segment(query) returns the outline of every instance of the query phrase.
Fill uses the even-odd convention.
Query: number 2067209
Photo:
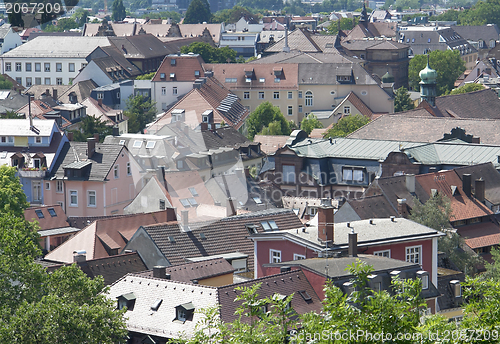
[[[52,13],[57,14],[61,12],[63,7],[58,3],[50,4],[52,3],[28,3],[6,2],[5,5],[7,14],[16,14],[21,13],[25,14],[29,13],[36,14],[41,14],[45,13],[48,14]]]

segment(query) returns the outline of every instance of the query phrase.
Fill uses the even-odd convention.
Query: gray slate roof
[[[353,84],[364,85],[375,85],[377,83],[363,67],[356,63],[329,63],[325,64],[311,63],[299,64],[299,84],[322,85],[338,85],[343,83],[337,81],[337,75],[346,76],[351,76],[355,79]]]
[[[478,42],[476,41],[482,40],[486,42],[487,46],[489,46],[489,41],[492,40],[498,41],[500,34],[500,28],[495,24],[487,24],[482,26],[471,26],[467,25],[461,26],[452,26],[452,29],[458,33],[462,37],[468,40]]]

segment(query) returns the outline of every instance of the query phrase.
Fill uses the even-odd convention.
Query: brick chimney
[[[485,199],[485,181],[481,178],[475,180],[475,191],[474,195],[476,199],[480,202],[484,203]]]
[[[226,202],[226,215],[227,217],[236,215],[236,211],[233,198],[229,197]]]
[[[98,99],[98,103],[99,107],[102,107],[103,103],[102,104],[102,99]]]
[[[407,208],[406,199],[397,199],[397,212],[399,217],[402,217],[407,218],[408,214]]]
[[[209,130],[208,129],[208,123],[203,122],[201,123],[200,124],[200,128],[202,132],[205,131]]]
[[[52,90],[53,94],[52,96],[54,100],[57,100],[58,96],[58,92],[57,89],[53,88]]]
[[[462,188],[467,197],[471,197],[471,184],[472,180],[471,178],[471,174],[463,174],[462,179]]]
[[[95,152],[95,149],[96,141],[94,137],[90,137],[92,138],[88,138],[87,141],[88,146],[87,149],[87,157],[90,158],[92,157]]]
[[[331,201],[328,199],[322,199],[321,204],[318,208],[318,240],[325,242],[333,242],[334,236],[334,208],[331,204]]]
[[[67,132],[66,134],[69,141],[73,141],[73,132]]]

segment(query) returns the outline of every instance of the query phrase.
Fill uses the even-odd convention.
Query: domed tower
[[[359,22],[359,24],[364,25],[366,27],[368,23],[368,16],[365,4],[363,1],[363,6],[360,17]]]
[[[419,75],[421,79],[420,83],[420,95],[421,101],[426,100],[431,106],[435,106],[436,86],[437,72],[430,67],[429,62],[429,55],[426,57],[428,58],[427,65],[424,69],[420,71]]]
[[[382,82],[385,83],[394,83],[394,76],[387,71],[382,77]]]

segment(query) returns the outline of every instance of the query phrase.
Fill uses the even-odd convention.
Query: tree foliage
[[[138,95],[134,97],[132,95],[126,102],[126,109],[123,113],[129,118],[128,127],[130,133],[143,133],[145,128],[148,123],[152,122],[155,118],[156,111],[155,102],[149,98],[142,95]]]
[[[327,138],[344,137],[365,125],[370,122],[369,118],[363,115],[355,114],[357,115],[350,115],[342,118],[330,129],[325,133],[322,137]]]
[[[328,27],[327,30],[329,34],[334,34],[332,35],[338,34],[340,27],[340,30],[351,30],[358,24],[359,20],[359,18],[353,18],[355,19],[347,18],[341,18],[337,21],[332,21]]]
[[[112,134],[112,127],[105,124],[106,123],[99,118],[90,115],[83,118],[81,122],[79,130],[73,130],[73,137],[74,141],[82,142],[86,142],[88,138],[93,137],[94,134],[99,134],[100,141],[102,142],[106,136]]]
[[[212,18],[212,23],[235,23],[243,16],[247,17],[251,17],[258,21],[261,16],[258,12],[253,12],[248,8],[237,5],[232,8],[228,9],[221,10],[215,13]]]
[[[265,135],[289,135],[291,131],[290,125],[277,106],[273,106],[271,102],[263,102],[250,114],[247,120],[248,137],[251,141],[257,133],[261,133]]]
[[[181,53],[186,54],[190,52],[197,54],[199,54],[206,63],[232,63],[236,62],[236,51],[228,47],[218,48],[212,47],[210,44],[202,42],[194,42],[187,46],[181,47]]]
[[[192,0],[187,9],[185,17],[183,23],[186,24],[196,24],[205,22],[209,23],[211,19],[211,13],[208,1],[204,0]]]
[[[445,253],[447,258],[461,271],[470,276],[474,276],[477,272],[477,267],[484,264],[484,260],[469,248],[466,244],[464,239],[456,233],[448,232],[446,236],[439,238],[438,243],[438,247],[440,251]]]
[[[237,3],[239,6],[256,9],[263,9],[272,10],[274,11],[279,10],[283,8],[283,0],[239,0]]]
[[[409,217],[411,220],[436,230],[442,231],[451,227],[450,223],[450,219],[452,215],[451,204],[449,198],[438,193],[422,204],[417,198],[413,199],[414,206]]]
[[[152,80],[155,74],[155,72],[150,72],[152,73],[149,73],[137,76],[136,79],[137,80]]]
[[[466,9],[459,11],[451,9],[438,16],[429,18],[432,20],[457,21],[458,26],[459,25],[482,26],[486,24],[495,24],[500,25],[500,0],[488,0],[484,1],[477,1],[470,9]],[[463,0],[454,0],[452,6],[459,6],[470,5],[470,3]]]
[[[15,216],[20,217],[24,215],[24,209],[29,206],[26,196],[19,181],[19,179],[16,175],[16,168],[5,165],[0,165],[0,214],[7,213],[11,213]]]
[[[399,112],[406,111],[414,109],[414,104],[410,97],[410,96],[407,89],[403,86],[396,90],[394,100],[394,110],[395,112]]]
[[[8,90],[12,89],[13,85],[11,81],[10,83],[9,79],[8,81],[4,75],[0,74],[0,89],[4,90]]]
[[[122,21],[126,16],[126,12],[125,8],[123,4],[123,0],[114,0],[112,6],[112,17],[113,21]]]
[[[483,273],[483,277],[492,279],[498,282],[500,282],[500,250],[497,248],[493,247],[490,252],[493,260],[492,263],[487,263],[485,264],[486,272]]]
[[[312,132],[313,129],[318,128],[323,128],[323,124],[319,121],[315,115],[311,113],[311,114],[306,117],[304,117],[300,124],[300,126],[301,130],[305,131],[308,135]]]
[[[482,90],[485,88],[482,84],[471,83],[467,83],[462,86],[452,90],[449,94],[450,95],[462,94]]]
[[[441,50],[436,50],[429,53],[430,65],[437,73],[437,95],[440,96],[445,94],[454,88],[454,83],[459,76],[465,71],[465,62],[461,59],[459,51],[453,50],[439,51]],[[410,87],[415,91],[420,90],[419,82],[421,81],[419,74],[422,69],[424,69],[427,64],[427,55],[415,55],[410,61],[408,73]]]

